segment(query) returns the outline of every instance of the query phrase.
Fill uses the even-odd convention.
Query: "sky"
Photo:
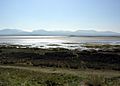
[[[57,31],[61,30],[66,31],[85,30],[89,30],[106,31],[120,32],[120,0],[0,0],[0,29],[7,29],[5,28],[14,29],[19,29],[27,31],[37,30],[39,29],[51,31],[57,30]]]

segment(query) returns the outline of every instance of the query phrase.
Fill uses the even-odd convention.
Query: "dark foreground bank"
[[[92,49],[84,50],[81,51],[76,49],[77,50],[72,50],[61,48],[52,48],[48,49],[32,48],[17,48],[20,47],[16,45],[14,46],[5,46],[1,45],[0,48],[0,64],[24,65],[38,66],[45,67],[53,67],[64,68],[81,69],[101,69],[118,70],[119,72],[120,68],[120,46],[118,45],[84,45],[84,47],[92,48]],[[97,50],[93,49],[94,48],[100,48]]]
[[[78,49],[72,50],[61,48],[42,49],[38,48],[31,48],[19,45],[1,45],[0,48],[0,86],[120,86],[120,46],[118,45],[95,45],[87,44],[82,46],[87,48],[89,49],[83,50]]]

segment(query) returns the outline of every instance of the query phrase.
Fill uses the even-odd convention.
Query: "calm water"
[[[108,44],[120,44],[120,37],[76,37],[60,36],[0,36],[0,42],[1,46],[2,44],[6,44],[17,45],[15,44],[22,45],[28,45],[32,47],[36,47],[47,48],[53,47],[51,48],[57,47],[72,48],[79,48],[81,44],[88,43],[93,43]],[[53,45],[50,45],[51,44]]]

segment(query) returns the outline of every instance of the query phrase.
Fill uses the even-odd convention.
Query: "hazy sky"
[[[90,30],[107,31],[105,30],[111,31],[120,32],[120,0],[0,0],[0,29],[8,28],[17,29],[27,30],[29,31],[38,29],[51,30],[72,30],[70,31],[79,30]]]

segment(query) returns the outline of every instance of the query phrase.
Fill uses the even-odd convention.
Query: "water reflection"
[[[5,44],[9,44],[13,45],[11,44],[26,45],[30,45],[32,47],[48,48],[54,48],[58,47],[69,48],[73,49],[76,48],[80,48],[83,43],[93,43],[108,44],[120,44],[120,37],[76,37],[60,36],[0,36],[0,43],[3,44],[3,43]],[[50,47],[49,44],[52,44]]]

